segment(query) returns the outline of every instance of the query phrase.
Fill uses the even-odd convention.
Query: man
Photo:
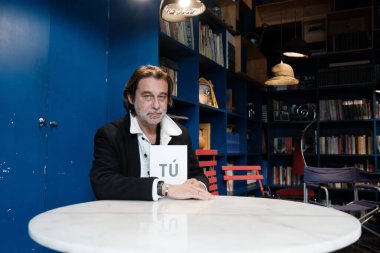
[[[207,190],[208,186],[208,181],[199,167],[192,148],[191,140],[186,128],[177,124],[166,115],[168,105],[172,105],[172,96],[173,82],[168,74],[159,67],[149,65],[139,67],[132,75],[124,89],[124,107],[130,111],[126,116],[99,129],[95,135],[94,144],[94,155],[93,166],[90,173],[91,183],[97,199],[157,200],[161,197],[165,196],[175,199],[187,199],[191,198],[205,200],[214,198]],[[184,184],[170,185],[153,177],[149,177],[149,151],[150,145],[188,145],[188,179]]]

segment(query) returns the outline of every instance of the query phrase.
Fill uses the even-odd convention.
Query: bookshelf
[[[358,51],[327,54],[307,60],[292,60],[290,63],[296,71],[296,76],[315,76],[315,78],[308,78],[315,81],[306,85],[302,81],[299,87],[290,89],[272,88],[268,89],[268,103],[269,109],[267,133],[267,141],[269,145],[268,156],[271,186],[275,188],[290,185],[296,185],[300,182],[296,177],[289,182],[285,177],[291,168],[293,157],[291,150],[294,146],[296,138],[310,120],[299,120],[292,117],[294,105],[313,104],[319,117],[307,137],[309,147],[306,151],[306,160],[309,165],[325,167],[348,166],[356,166],[369,171],[377,171],[379,151],[377,148],[378,122],[376,115],[377,96],[376,91],[379,69],[377,60],[380,53],[375,49],[367,49]],[[275,115],[280,111],[285,111],[290,115],[284,119]],[[351,64],[348,66],[342,66],[334,67],[336,62]],[[293,140],[285,140],[290,136]],[[361,64],[351,65],[353,63],[365,63]],[[327,70],[329,77],[325,78]]]
[[[203,15],[193,18],[186,24],[175,27],[160,21],[159,44],[159,59],[168,59],[176,73],[178,83],[177,94],[174,98],[174,106],[169,110],[170,114],[185,116],[189,119],[180,121],[189,129],[194,149],[199,149],[199,126],[208,126],[210,148],[218,150],[218,164],[216,168],[219,192],[223,194],[227,194],[221,166],[229,164],[244,165],[253,165],[260,164],[262,160],[261,149],[261,123],[260,119],[261,103],[261,91],[263,87],[259,80],[255,79],[258,74],[254,74],[256,59],[262,60],[266,58],[257,52],[252,60],[248,43],[240,38],[252,30],[253,11],[251,1],[210,0],[205,2],[208,8]],[[218,107],[199,103],[199,77],[211,82]],[[246,182],[236,182],[234,186],[234,194],[245,194],[249,190]],[[180,40],[171,34],[181,34],[184,30],[182,37],[188,39]],[[232,47],[228,50],[227,37],[233,40]],[[186,27],[192,27],[192,35],[185,33],[191,29]],[[250,108],[252,115],[247,115]],[[192,43],[187,42],[192,39]]]
[[[367,171],[378,171],[379,161],[378,137],[380,128],[377,113],[378,96],[376,92],[379,73],[379,66],[377,60],[380,53],[375,49],[368,49],[358,51],[344,52],[322,55],[309,60],[293,60],[291,64],[296,71],[296,76],[304,75],[311,76],[314,65],[316,69],[315,73],[314,84],[309,83],[306,87],[301,84],[298,88],[294,89],[281,90],[274,88],[268,90],[269,121],[267,131],[267,140],[269,144],[268,161],[270,185],[274,188],[292,185],[298,185],[303,182],[294,176],[291,169],[293,158],[291,150],[298,135],[309,121],[298,120],[291,117],[293,105],[314,104],[318,119],[306,137],[308,149],[305,154],[308,165],[323,167],[356,166]],[[275,116],[275,113],[282,110],[290,114],[285,120]],[[338,62],[350,66],[336,66]],[[289,136],[293,140],[286,140]],[[306,65],[310,65],[309,71]]]

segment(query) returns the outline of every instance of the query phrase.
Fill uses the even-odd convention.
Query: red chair
[[[223,179],[227,181],[227,191],[233,193],[233,190],[229,181],[232,180],[232,181],[237,180],[242,180],[246,181],[251,180],[257,180],[259,183],[259,185],[262,196],[264,196],[264,189],[262,184],[263,176],[258,172],[261,170],[261,166],[247,165],[244,166],[240,165],[229,165],[225,166],[222,166],[222,170],[225,171],[225,175]],[[235,171],[245,171],[246,173],[247,174],[239,175],[228,175],[229,170],[233,173]]]
[[[209,181],[209,192],[214,195],[219,195],[217,181],[216,172],[215,168],[217,164],[216,156],[219,152],[216,150],[207,150],[197,149],[195,153],[199,161],[199,166],[203,168],[204,170],[204,174],[205,174]]]

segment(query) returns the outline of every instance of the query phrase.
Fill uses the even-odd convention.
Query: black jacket
[[[127,114],[126,116],[104,126],[99,129],[96,134],[94,140],[94,156],[93,165],[90,173],[90,177],[93,190],[98,199],[117,200],[152,200],[152,186],[154,177],[146,178],[141,178],[141,169],[137,134],[130,134],[130,118]],[[181,136],[173,136],[168,145],[188,145],[188,177],[202,181],[208,187],[209,183],[198,163],[193,150],[190,137],[186,128],[180,125],[182,132]]]

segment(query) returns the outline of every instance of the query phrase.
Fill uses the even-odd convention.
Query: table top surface
[[[356,241],[361,236],[361,226],[358,220],[350,215],[330,208],[297,202],[262,198],[244,197],[219,196],[210,201],[161,199],[157,202],[143,201],[96,201],[67,206],[51,210],[35,216],[29,223],[29,234],[32,239],[46,247],[65,252],[89,252],[93,253],[102,252],[112,253],[127,252],[293,252],[330,252],[344,247]]]

